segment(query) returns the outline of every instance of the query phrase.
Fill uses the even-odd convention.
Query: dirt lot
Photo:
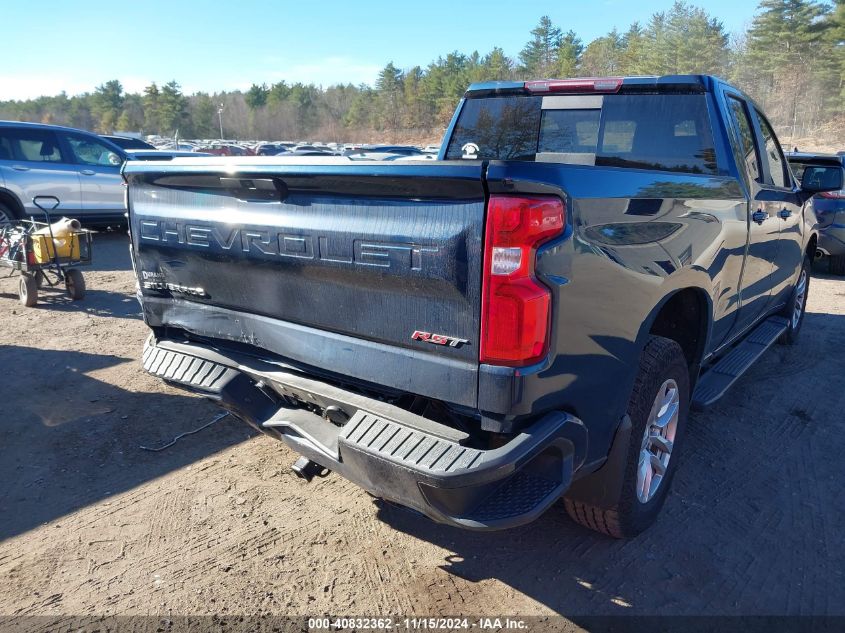
[[[159,445],[214,418],[217,412],[211,405],[164,386],[141,371],[138,358],[146,332],[134,296],[124,235],[98,236],[95,269],[87,274],[89,297],[73,305],[63,296],[46,297],[36,310],[18,305],[15,279],[0,279],[0,586],[0,614],[324,614],[562,614],[574,620],[586,614],[845,614],[845,542],[842,538],[845,376],[845,281],[819,274],[814,278],[802,338],[795,348],[774,347],[713,410],[692,418],[676,484],[658,524],[635,541],[613,541],[579,528],[556,508],[528,528],[492,534],[468,533],[430,523],[396,508],[379,506],[362,491],[334,475],[306,485],[288,472],[295,454],[230,417],[158,454],[141,450],[139,445]]]

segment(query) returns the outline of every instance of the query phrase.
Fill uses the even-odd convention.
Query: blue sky
[[[542,14],[548,14],[559,27],[575,30],[586,43],[616,27],[622,30],[635,20],[646,22],[652,13],[670,8],[671,0],[601,0],[544,2],[537,0],[426,0],[419,2],[360,0],[211,0],[75,1],[43,0],[0,0],[4,61],[0,71],[0,100],[27,98],[43,94],[83,93],[110,79],[118,78],[128,91],[139,91],[151,81],[163,83],[176,78],[187,92],[247,88],[252,82],[299,81],[328,85],[339,82],[372,83],[378,70],[390,59],[401,68],[423,65],[452,50],[487,52],[496,44],[515,57]],[[756,0],[708,0],[694,2],[722,21],[730,32],[740,31],[750,23],[757,6]]]

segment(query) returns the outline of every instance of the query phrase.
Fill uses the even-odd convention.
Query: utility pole
[[[222,118],[222,114],[225,108],[224,104],[220,103],[217,111],[219,119],[220,133],[220,139],[222,140],[224,137]]]

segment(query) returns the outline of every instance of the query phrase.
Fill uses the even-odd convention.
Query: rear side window
[[[0,131],[0,158],[9,158],[14,160],[34,162],[64,162],[56,135],[52,131],[39,129],[20,129],[12,128]]]
[[[467,100],[459,117],[446,156],[447,160],[461,158],[541,161],[574,164],[637,168],[653,170],[708,174],[717,173],[715,153],[705,95],[638,94],[595,96],[595,107],[580,107],[583,97],[553,96],[544,104],[544,97],[497,97]]]
[[[605,97],[602,112],[602,127],[595,165],[616,166],[689,173],[712,174],[717,172],[715,152],[705,94],[691,95],[613,95]]]

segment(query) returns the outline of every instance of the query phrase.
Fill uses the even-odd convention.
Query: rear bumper
[[[587,432],[581,421],[564,412],[549,412],[500,447],[486,450],[470,446],[470,435],[372,398],[322,382],[287,367],[191,343],[149,339],[142,358],[145,370],[171,383],[214,400],[263,432],[276,436],[303,455],[349,479],[375,495],[416,510],[439,522],[470,529],[502,529],[524,524],[538,517],[566,491],[576,470],[583,463],[587,447]],[[331,406],[333,423],[319,414]]]
[[[840,256],[845,255],[845,224],[837,222],[819,230],[818,245],[816,247],[826,255]],[[837,219],[841,217],[845,222],[845,214],[840,214]]]

